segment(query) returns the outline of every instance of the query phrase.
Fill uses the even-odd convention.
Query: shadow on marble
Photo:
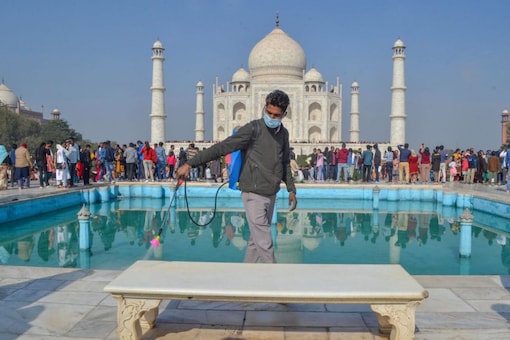
[[[510,292],[510,276],[500,276],[501,284],[504,288],[506,292],[505,299],[496,301],[491,305],[491,310],[498,313],[501,316],[506,319],[509,329],[510,327],[510,298],[509,300]],[[508,245],[504,246],[508,248]]]
[[[510,290],[510,275],[506,275],[508,276],[500,276],[499,279],[502,286]]]
[[[289,304],[194,301],[176,301],[168,302],[164,301],[161,305],[155,328],[148,330],[144,329],[143,339],[249,339],[378,339],[389,338],[378,334],[378,325],[375,313],[365,309],[366,313],[355,312],[351,305],[347,305],[335,312],[327,311],[324,304]],[[329,308],[335,309],[333,305],[328,305]]]
[[[17,273],[9,268],[1,272],[4,278],[0,282],[0,328],[5,336],[16,338],[22,336],[23,338],[31,336],[41,338],[64,334],[75,326],[82,319],[85,314],[90,312],[95,306],[91,304],[76,305],[71,308],[63,308],[68,301],[62,300],[50,302],[45,300],[50,299],[62,289],[76,281],[84,278],[88,275],[88,271],[77,271],[45,276],[42,270],[33,270],[29,279],[23,280],[19,278],[19,269]]]

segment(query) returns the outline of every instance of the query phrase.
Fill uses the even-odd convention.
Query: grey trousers
[[[268,196],[264,196],[247,192],[243,192],[242,197],[246,212],[250,233],[250,237],[245,255],[244,262],[249,263],[254,263],[260,260],[261,262],[268,263],[276,263],[270,227],[275,204],[276,195]]]

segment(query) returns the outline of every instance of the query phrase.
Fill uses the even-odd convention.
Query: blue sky
[[[423,142],[430,146],[499,148],[501,136],[501,110],[510,107],[510,2],[502,0],[486,1],[332,1],[306,1],[278,0],[237,1],[231,0],[148,1],[2,0],[2,45],[0,49],[0,75],[8,86],[34,110],[43,109],[48,119],[52,109],[59,108],[67,121],[86,138],[96,141],[111,139],[122,143],[150,138],[151,45],[159,38],[165,47],[165,72],[167,127],[167,140],[194,139],[196,83],[201,80],[205,86],[206,139],[212,138],[212,86],[217,75],[224,85],[241,65],[247,68],[249,54],[253,46],[274,28],[276,11],[280,13],[280,27],[302,46],[307,56],[307,68],[316,67],[327,82],[334,83],[338,75],[343,86],[343,139],[349,138],[350,86],[353,81],[360,83],[360,140],[388,141],[390,133],[389,117],[391,105],[392,45],[400,37],[406,45],[406,83],[407,139],[413,149]]]

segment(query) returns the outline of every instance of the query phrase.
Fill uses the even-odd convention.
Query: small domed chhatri
[[[400,38],[396,40],[393,47],[405,47],[404,43]]]
[[[158,40],[154,42],[153,47],[154,49],[158,48],[156,49],[164,49],[163,44],[162,45],[161,41]]]
[[[318,82],[323,83],[323,79],[321,73],[318,71],[313,67],[305,74],[304,79],[305,82]]]
[[[239,82],[249,82],[250,80],[250,74],[242,67],[241,67],[233,74],[232,79],[232,83]]]
[[[59,109],[58,108],[54,108],[56,109],[53,109],[51,113],[52,117],[53,120],[57,120],[60,119],[60,114],[61,114]]]

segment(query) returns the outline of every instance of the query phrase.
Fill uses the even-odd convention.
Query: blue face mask
[[[269,117],[265,112],[263,115],[263,117],[264,121],[267,127],[272,128],[278,128],[281,124],[282,123],[280,119],[273,119]]]

